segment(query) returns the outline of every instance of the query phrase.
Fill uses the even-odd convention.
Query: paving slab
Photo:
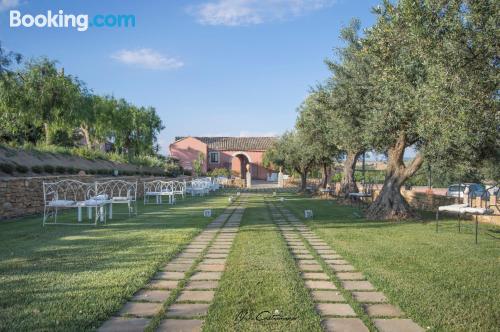
[[[322,324],[325,331],[330,332],[369,332],[369,330],[360,318],[329,318],[323,320]]]
[[[210,259],[222,259],[227,258],[228,254],[227,253],[225,254],[209,253],[208,252],[205,256],[205,258]]]
[[[302,276],[303,279],[316,280],[328,280],[330,279],[328,275],[326,273],[322,272],[303,272],[301,276]]]
[[[351,264],[347,261],[343,259],[331,259],[333,260],[329,260],[329,264],[334,265],[347,265]]]
[[[206,246],[206,244],[197,243],[191,242],[190,244],[185,247],[185,249],[204,249]]]
[[[191,280],[220,280],[222,275],[222,272],[198,272],[194,274],[193,275],[190,279]]]
[[[315,257],[310,254],[296,254],[293,256],[297,259],[315,259],[313,258]]]
[[[309,280],[305,280],[305,286],[310,289],[326,289],[335,290],[336,288],[335,284],[329,281],[325,281]]]
[[[221,264],[205,264],[201,263],[203,264],[198,265],[197,269],[201,271],[214,272],[219,272],[224,271],[225,267],[225,265]]]
[[[301,260],[297,260],[298,265],[299,264],[306,265],[314,265],[319,263],[316,260],[312,259],[308,260],[304,260],[300,259]]]
[[[202,330],[203,321],[195,319],[166,319],[161,322],[157,330],[159,332],[198,332]]]
[[[167,271],[165,272],[160,272],[156,273],[153,279],[157,279],[174,280],[179,280],[184,278],[185,274],[184,272]]]
[[[226,263],[227,259],[223,258],[206,258],[201,262],[204,264],[220,264],[224,265]]]
[[[339,280],[363,280],[365,279],[364,275],[360,272],[338,272],[337,271],[336,276]]]
[[[216,292],[209,290],[196,290],[192,291],[190,290],[186,290],[181,292],[180,296],[178,297],[177,302],[189,301],[192,302],[209,302],[213,300],[214,294]]]
[[[317,251],[319,254],[323,254],[336,253],[336,251],[329,247],[328,249],[317,249]]]
[[[387,302],[388,300],[385,295],[381,292],[372,292],[368,291],[364,292],[360,292],[354,291],[356,292],[352,292],[352,294],[355,300],[362,303],[380,303]]]
[[[199,254],[204,251],[204,247],[203,249],[201,248],[187,248],[183,250],[183,253],[195,253]]]
[[[195,253],[182,253],[177,256],[179,258],[198,258],[199,256],[199,254]]]
[[[300,264],[302,263],[298,264],[298,267],[300,271],[305,272],[322,271],[322,269],[321,265],[317,264]]]
[[[156,303],[134,302],[127,302],[122,308],[119,314],[122,316],[128,315],[142,317],[151,317],[155,315],[160,311],[162,307],[162,303]]]
[[[176,264],[190,264],[192,265],[196,260],[196,258],[174,258],[174,259],[169,262],[169,263]]]
[[[336,272],[349,272],[357,270],[351,265],[339,265],[329,264],[330,267]]]
[[[311,294],[315,302],[345,302],[345,300],[341,293],[337,291],[327,290],[312,290]]]
[[[356,316],[356,314],[352,308],[349,304],[341,303],[317,303],[316,306],[317,311],[319,312],[321,316]]]
[[[367,304],[363,306],[369,317],[399,317],[403,315],[403,314],[400,309],[390,304]]]
[[[374,324],[379,332],[421,332],[425,331],[424,329],[410,319],[373,319]]]
[[[347,290],[373,290],[375,289],[373,285],[368,281],[342,281],[342,286]]]
[[[207,254],[219,253],[220,254],[228,254],[230,251],[230,249],[224,249],[214,248],[210,248],[207,252]]]
[[[150,319],[142,318],[113,317],[112,317],[103,324],[97,331],[100,332],[142,332],[150,322]]]
[[[230,249],[232,245],[224,245],[218,244],[220,245],[213,245],[212,244],[211,249]]]
[[[207,315],[206,314],[209,307],[209,304],[201,303],[197,303],[181,304],[175,303],[169,307],[167,313],[167,317],[194,317]]]
[[[195,280],[191,280],[186,286],[185,289],[191,290],[194,289],[216,289],[218,286],[219,281],[212,280],[202,281],[204,280],[199,281]]]
[[[323,259],[328,260],[335,260],[341,258],[338,254],[334,253],[322,253],[324,254],[319,254]]]
[[[132,301],[136,301],[157,302],[163,302],[167,300],[170,295],[171,292],[166,290],[153,290],[143,289],[138,292],[133,296]]]
[[[192,264],[177,264],[169,263],[162,269],[165,271],[170,271],[185,272],[191,268]]]
[[[149,282],[146,287],[148,288],[155,289],[174,289],[176,288],[178,284],[178,280],[168,280],[154,279]]]

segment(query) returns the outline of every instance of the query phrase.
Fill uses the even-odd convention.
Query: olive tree
[[[326,104],[325,108],[329,110],[329,115],[327,123],[331,137],[331,143],[343,151],[345,159],[340,188],[340,193],[346,196],[352,192],[359,192],[354,177],[356,164],[360,155],[369,147],[365,132],[369,129],[366,120],[371,104],[371,83],[369,79],[371,71],[369,59],[363,50],[364,40],[359,36],[360,24],[359,20],[353,20],[350,25],[341,31],[341,39],[346,43],[345,47],[337,48],[338,61],[325,60],[332,74],[323,90],[323,100]]]
[[[264,163],[266,167],[271,165],[284,167],[287,171],[295,172],[299,174],[301,179],[300,191],[305,191],[307,184],[307,176],[308,174],[316,164],[317,160],[315,155],[315,151],[305,144],[304,145],[305,139],[300,131],[290,131],[284,133],[274,145],[271,149],[267,150],[264,157]]]
[[[370,139],[374,147],[388,156],[388,162],[385,180],[379,196],[366,212],[370,219],[397,219],[410,217],[414,214],[400,192],[401,186],[419,169],[426,158],[445,167],[468,164],[485,158],[494,151],[498,125],[498,47],[496,42],[495,1],[447,1],[431,0],[423,2],[403,0],[396,4],[386,1],[377,9],[378,21],[366,36],[365,52],[370,56],[373,105],[370,115]],[[403,158],[405,150],[413,146],[417,152],[412,161],[406,164]]]

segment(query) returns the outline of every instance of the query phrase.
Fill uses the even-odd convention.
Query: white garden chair
[[[439,226],[439,216],[440,212],[444,212],[458,215],[457,216],[458,230],[459,234],[461,231],[461,219],[465,219],[467,215],[474,216],[475,222],[475,243],[478,244],[478,216],[491,214],[495,211],[487,207],[486,208],[480,207],[472,207],[472,197],[470,197],[467,188],[464,192],[463,204],[455,204],[443,206],[439,206],[436,213],[436,233],[438,232]]]
[[[96,182],[96,191],[98,195],[106,195],[111,202],[109,206],[109,215],[111,219],[113,215],[113,204],[127,204],[128,209],[128,213],[114,213],[117,214],[127,214],[130,216],[133,214],[137,215],[137,182],[129,182],[121,180],[112,180],[104,182]]]
[[[149,201],[150,197],[155,197],[156,204],[163,204],[163,196],[168,196],[168,204],[175,204],[175,199],[173,187],[173,181],[152,180],[154,181],[144,182],[144,205],[151,204]]]
[[[106,223],[106,212],[107,208],[111,203],[107,195],[101,195],[97,194],[96,183],[86,183],[75,180],[62,180],[55,182],[43,182],[44,202],[44,207],[43,226],[50,224],[74,225],[74,223],[65,223],[58,222],[58,215],[61,210],[73,209],[77,209],[77,224],[83,224],[82,209],[87,207],[88,213],[88,218],[95,226],[99,222]]]
[[[175,195],[180,195],[183,199],[185,198],[186,190],[186,182],[184,181],[173,181],[173,194],[175,198]]]

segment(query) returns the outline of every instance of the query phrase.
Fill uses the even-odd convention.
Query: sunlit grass
[[[164,262],[169,260],[227,205],[227,196],[210,196],[205,198],[190,198],[179,200],[177,205],[139,205],[140,215],[132,217],[114,214],[113,220],[108,220],[106,225],[94,225],[77,226],[53,225],[42,227],[42,216],[18,219],[0,223],[0,331],[23,331],[34,330],[57,331],[78,331],[93,330],[111,315],[118,311],[126,300],[145,284]],[[76,223],[76,212],[72,210],[62,215],[61,221]],[[213,218],[203,218],[203,208],[213,208]],[[113,212],[124,212],[118,208]]]

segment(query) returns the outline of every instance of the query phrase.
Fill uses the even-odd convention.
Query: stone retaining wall
[[[138,181],[137,197],[143,197],[143,185],[144,181],[148,181],[160,178],[156,177],[139,177],[135,176],[113,177],[98,177],[91,175],[68,175],[64,176],[48,176],[34,177],[12,178],[0,178],[0,220],[34,214],[43,213],[43,182],[46,181],[54,182],[65,179],[72,179],[84,182],[89,182],[121,179],[127,181]],[[175,180],[189,180],[189,177],[179,177]]]

